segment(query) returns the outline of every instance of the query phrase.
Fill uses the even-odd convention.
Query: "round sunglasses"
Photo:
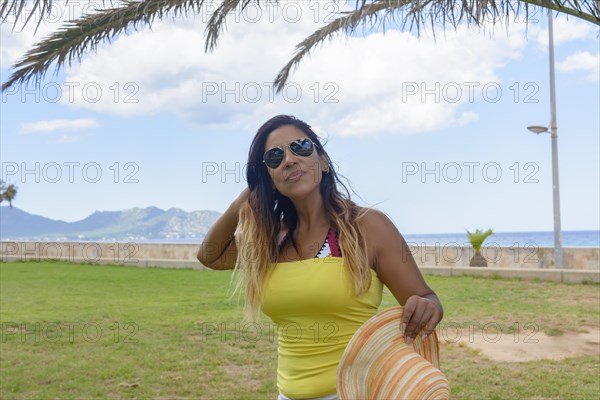
[[[269,168],[274,169],[280,165],[284,158],[285,152],[285,147],[289,148],[292,153],[298,156],[305,157],[309,157],[313,152],[315,144],[308,138],[301,138],[292,142],[288,145],[284,145],[272,148],[264,154],[263,161]]]

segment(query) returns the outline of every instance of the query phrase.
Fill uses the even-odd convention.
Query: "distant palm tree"
[[[17,192],[17,188],[12,184],[8,185],[8,187],[6,186],[4,181],[0,180],[0,202],[1,204],[4,200],[8,201],[10,207],[12,207],[12,202],[16,196]]]
[[[416,30],[418,34],[426,24],[432,27],[438,22],[444,29],[447,24],[454,27],[461,23],[469,25],[479,25],[486,20],[498,21],[504,19],[508,23],[510,18],[522,15],[528,16],[530,6],[537,6],[569,15],[600,25],[600,0],[372,0],[355,0],[355,10],[340,13],[340,17],[318,29],[296,46],[296,54],[280,71],[273,82],[278,93],[283,89],[291,72],[314,47],[339,32],[350,34],[366,23],[384,25],[395,24],[401,29]],[[2,86],[2,92],[16,84],[26,83],[33,79],[37,85],[54,62],[58,70],[66,63],[70,65],[74,60],[80,60],[85,53],[96,50],[99,43],[112,40],[119,34],[130,28],[138,29],[155,21],[169,16],[181,16],[200,13],[203,5],[212,2],[208,0],[124,0],[114,7],[111,0],[106,0],[108,7],[67,23],[51,35],[36,44],[13,66],[14,72]],[[219,36],[224,28],[227,16],[242,11],[251,3],[264,4],[263,0],[224,0],[210,15],[206,33],[205,52],[215,49]],[[51,12],[53,0],[0,0],[0,18],[4,21],[13,16],[17,22],[24,11],[25,2],[30,2],[30,13],[25,23],[29,22],[35,10],[39,15],[40,21]]]
[[[477,228],[473,234],[467,230],[468,239],[470,243],[475,251],[474,255],[470,261],[470,266],[482,266],[487,267],[487,261],[481,254],[481,248],[486,238],[493,234],[492,228],[484,232]]]

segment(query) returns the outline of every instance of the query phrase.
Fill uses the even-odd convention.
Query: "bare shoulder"
[[[399,232],[395,225],[387,215],[381,211],[373,208],[362,208],[361,211],[362,216],[357,220],[360,226],[367,237],[376,238],[386,237],[390,234],[399,234]]]
[[[378,263],[378,259],[383,249],[396,248],[404,241],[399,231],[391,219],[383,212],[379,210],[371,208],[363,208],[361,211],[362,216],[358,218],[357,222],[364,235],[371,265],[375,267]]]

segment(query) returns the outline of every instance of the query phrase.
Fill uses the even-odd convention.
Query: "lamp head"
[[[539,134],[544,132],[548,132],[548,128],[543,126],[537,126],[533,125],[535,126],[528,126],[527,129],[534,133]]]

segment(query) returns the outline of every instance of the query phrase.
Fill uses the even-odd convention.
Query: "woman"
[[[405,310],[402,323],[406,342],[410,343],[417,334],[426,335],[431,333],[442,318],[443,310],[438,298],[425,282],[402,236],[387,216],[377,210],[361,207],[351,201],[347,190],[338,178],[332,163],[317,136],[306,123],[291,116],[279,115],[266,122],[258,131],[251,145],[247,167],[247,187],[209,230],[199,250],[198,260],[211,269],[235,269],[239,272],[238,288],[245,288],[247,315],[255,320],[261,310],[278,325],[278,377],[279,399],[298,398],[336,399],[336,372],[342,353],[355,331],[376,312],[381,301],[382,285],[386,285]],[[338,185],[345,189],[345,197],[338,189]]]

